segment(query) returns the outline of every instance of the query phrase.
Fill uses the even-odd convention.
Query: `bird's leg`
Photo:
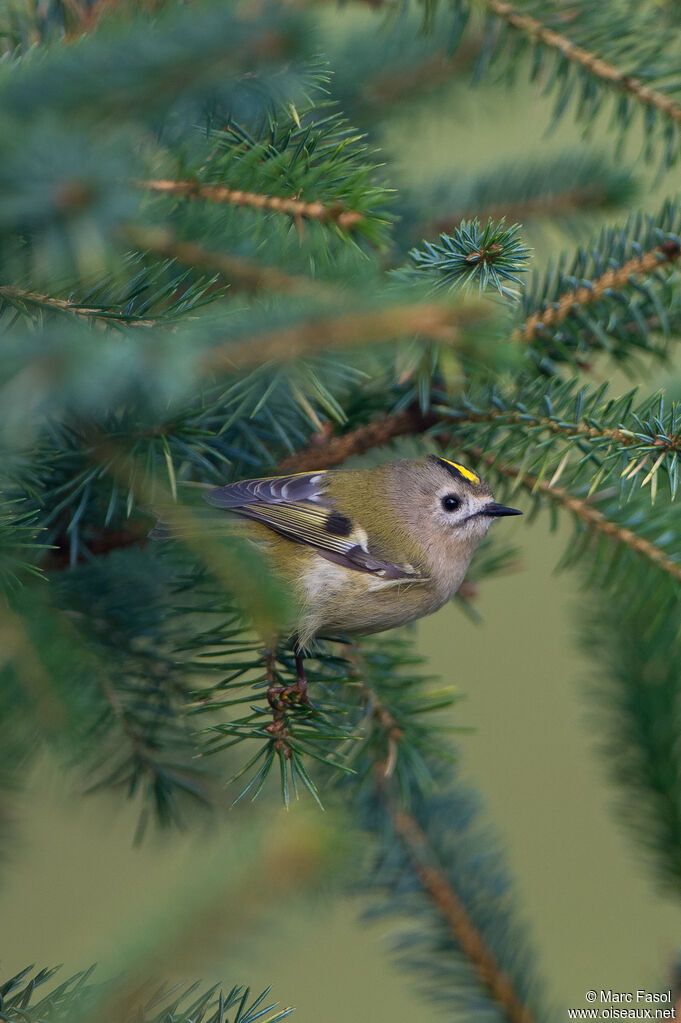
[[[267,676],[269,683],[267,694],[268,702],[273,711],[281,711],[288,705],[294,703],[305,704],[309,707],[313,707],[309,697],[303,659],[303,654],[296,637],[294,638],[293,647],[296,669],[296,686],[283,686],[277,684],[276,663],[276,656],[273,650],[267,650],[266,655]]]

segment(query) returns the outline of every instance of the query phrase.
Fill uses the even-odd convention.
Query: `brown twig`
[[[507,223],[524,222],[535,217],[558,215],[603,206],[606,195],[603,189],[592,185],[580,187],[555,195],[541,195],[526,199],[491,205],[481,211],[478,209],[448,217],[442,217],[428,223],[420,229],[418,233],[430,238],[433,234],[446,233],[450,234],[459,227],[462,221],[477,218],[480,224],[485,225],[489,219],[496,220],[505,218]]]
[[[523,14],[505,0],[483,0],[487,9],[515,29],[548,47],[561,53],[567,60],[584,68],[603,82],[621,89],[634,97],[642,104],[653,108],[676,123],[681,124],[681,106],[663,93],[650,88],[634,76],[620,70],[591,51],[572,42],[567,36],[547,27],[531,15]],[[382,6],[381,0],[363,0],[371,6]]]
[[[472,303],[451,305],[424,302],[412,304],[392,306],[386,309],[319,317],[252,337],[244,341],[215,346],[206,353],[201,366],[207,372],[233,371],[252,368],[271,361],[286,361],[339,348],[347,348],[380,343],[416,336],[452,346],[458,343],[460,327],[483,317],[489,311],[482,304]]]
[[[633,432],[625,429],[590,426],[584,423],[565,423],[552,418],[535,416],[515,410],[492,409],[481,413],[472,413],[464,414],[454,420],[457,425],[476,424],[504,420],[509,423],[526,425],[531,428],[536,428],[569,437],[580,436],[595,440],[601,439],[625,446],[631,446],[641,442],[641,438]],[[681,435],[661,438],[649,438],[650,443],[660,451],[681,451]]]
[[[92,555],[99,556],[107,554],[115,550],[124,549],[131,546],[138,546],[143,549],[146,545],[149,528],[147,523],[140,520],[129,520],[124,528],[113,528],[103,527],[89,531],[87,546],[88,556]],[[47,552],[42,563],[45,570],[50,571],[68,568],[71,563],[69,551],[66,546],[59,545],[54,549]],[[81,552],[78,558],[79,563],[86,561],[87,557]]]
[[[672,262],[678,257],[681,250],[676,242],[670,241],[665,247],[652,250],[642,257],[629,260],[618,270],[611,270],[591,281],[589,285],[567,292],[559,298],[555,305],[533,315],[526,320],[522,327],[514,333],[513,340],[532,340],[544,326],[550,326],[564,321],[575,308],[584,306],[600,299],[607,290],[625,286],[633,276],[645,276],[666,262]]]
[[[417,408],[410,408],[401,412],[361,426],[344,435],[327,438],[317,435],[312,438],[308,447],[299,452],[282,460],[278,465],[276,471],[281,474],[332,467],[342,464],[350,458],[386,444],[397,437],[422,433],[439,421],[439,417],[434,413],[423,413]]]
[[[281,213],[297,219],[311,219],[322,223],[333,222],[344,230],[351,231],[365,219],[362,213],[346,209],[340,202],[329,205],[319,202],[307,202],[297,199],[272,196],[230,188],[224,185],[202,184],[194,180],[179,181],[162,179],[139,181],[140,186],[156,193],[193,199],[198,199]]]
[[[383,800],[395,831],[404,845],[423,889],[446,924],[453,938],[494,1000],[504,1011],[510,1023],[533,1023],[533,1016],[517,995],[510,980],[472,920],[461,898],[439,868],[433,864],[434,857],[426,836],[414,818],[405,812],[394,807],[383,790]]]
[[[268,290],[286,293],[308,294],[322,296],[336,294],[338,289],[303,275],[293,275],[272,267],[263,266],[253,261],[233,256],[225,252],[207,249],[193,242],[178,239],[165,229],[144,229],[128,224],[123,230],[123,237],[136,248],[164,258],[173,259],[201,270],[215,271],[228,281],[231,285],[248,292]]]
[[[681,106],[663,93],[649,88],[639,79],[618,69],[592,52],[573,43],[568,37],[545,26],[538,19],[518,11],[505,0],[485,0],[485,4],[490,11],[513,27],[546,46],[560,52],[567,60],[584,68],[605,83],[612,85],[631,95],[641,103],[656,110],[664,116],[681,125]]]
[[[154,327],[155,321],[151,319],[139,319],[120,317],[109,313],[103,308],[80,306],[69,300],[27,290],[12,285],[2,285],[0,289],[0,298],[5,298],[11,301],[33,305],[68,313],[90,319],[98,319],[110,323],[122,318],[126,324],[143,327]]]
[[[396,832],[403,844],[425,893],[445,922],[453,938],[496,1003],[502,1007],[511,1023],[534,1023],[528,1008],[518,998],[508,977],[504,972],[473,922],[457,892],[438,867],[432,865],[435,858],[426,836],[412,816],[394,806],[390,794],[388,780],[393,773],[403,732],[393,715],[363,678],[364,673],[356,655],[350,657],[362,696],[371,710],[372,717],[386,737],[388,745],[387,757],[375,765],[376,790]]]
[[[330,437],[314,434],[308,447],[280,462],[275,470],[283,474],[293,472],[327,468],[342,464],[351,457],[363,454],[376,447],[382,446],[401,436],[423,433],[439,423],[455,426],[507,419],[512,423],[533,425],[551,432],[571,436],[578,435],[594,439],[602,438],[628,447],[640,441],[634,433],[621,429],[590,426],[583,424],[564,424],[547,417],[532,417],[518,411],[494,410],[483,413],[470,413],[455,419],[432,412],[422,413],[418,408],[412,408],[359,427],[343,435]],[[661,450],[681,451],[681,437],[651,439],[652,444]]]
[[[387,754],[384,760],[377,762],[375,766],[381,780],[384,781],[391,777],[394,772],[397,761],[399,743],[404,735],[403,730],[394,716],[381,700],[376,692],[365,681],[365,666],[360,649],[356,643],[352,643],[346,649],[346,657],[352,668],[360,694],[373,720],[385,736],[387,743]]]
[[[294,275],[219,251],[205,249],[195,243],[175,239],[166,229],[143,229],[131,224],[123,227],[120,233],[122,238],[137,249],[201,269],[217,272],[234,286],[251,293],[267,290],[285,293],[305,294],[329,298],[338,295],[338,288],[302,275]],[[108,323],[119,321],[134,327],[154,327],[157,320],[121,316],[115,310],[79,305],[70,300],[28,290],[11,285],[1,285],[0,297],[12,302],[36,306]]]
[[[479,51],[480,39],[471,39],[460,44],[451,56],[444,48],[424,57],[417,63],[408,67],[400,66],[398,72],[392,69],[369,78],[363,92],[363,100],[370,104],[391,104],[404,97],[412,97],[418,91],[438,86],[451,81],[451,76],[472,63]]]
[[[582,308],[597,301],[610,289],[616,290],[625,286],[631,278],[649,274],[663,264],[676,261],[681,253],[681,245],[670,238],[660,246],[627,261],[619,269],[610,269],[587,285],[566,292],[554,303],[543,310],[533,313],[512,333],[512,339],[515,343],[531,341],[540,336],[544,328],[554,326],[564,321],[577,308]]]

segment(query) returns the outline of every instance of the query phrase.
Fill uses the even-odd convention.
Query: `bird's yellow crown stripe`
[[[452,466],[466,479],[475,484],[480,484],[480,478],[476,473],[462,465],[446,459],[441,459]]]

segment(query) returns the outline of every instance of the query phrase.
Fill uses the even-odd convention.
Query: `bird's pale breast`
[[[302,601],[298,633],[301,644],[305,645],[316,634],[322,632],[360,634],[380,632],[409,622],[435,611],[449,599],[454,591],[437,586],[432,581],[416,582],[400,580],[385,580],[335,564],[316,555],[308,559],[299,583]]]

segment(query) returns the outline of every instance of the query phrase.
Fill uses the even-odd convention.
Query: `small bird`
[[[295,598],[296,620],[293,629],[299,700],[308,702],[302,653],[320,632],[360,635],[380,632],[431,614],[449,600],[460,586],[476,549],[497,517],[522,514],[519,510],[496,503],[487,484],[473,471],[456,462],[430,455],[416,460],[403,459],[363,470],[327,470],[240,481],[205,492],[204,497],[211,505],[249,520],[247,534],[253,540],[264,541],[275,572],[289,585]]]

